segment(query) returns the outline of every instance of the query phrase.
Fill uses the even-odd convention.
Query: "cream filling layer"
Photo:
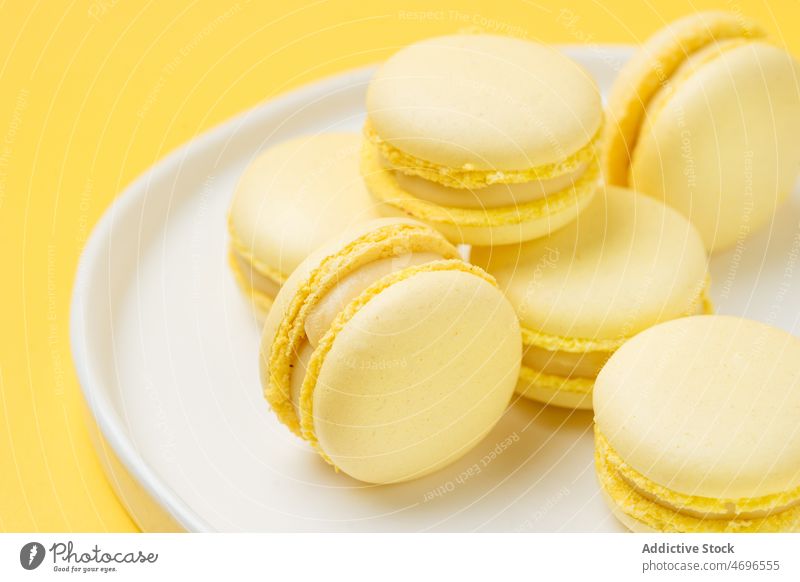
[[[525,345],[522,360],[524,366],[548,375],[561,376],[565,378],[572,378],[577,377],[591,379],[595,379],[613,352],[606,352],[598,351],[594,352],[576,353],[564,351],[553,351],[539,347]]]
[[[469,209],[485,209],[509,207],[542,199],[549,195],[562,191],[573,186],[585,172],[589,162],[583,162],[573,171],[551,178],[513,184],[493,184],[479,188],[456,188],[443,185],[418,176],[406,174],[400,170],[392,168],[386,159],[381,158],[382,165],[393,173],[399,186],[417,198],[445,207]]]
[[[596,426],[595,437],[596,449],[602,459],[620,480],[634,492],[657,506],[676,513],[698,519],[725,520],[749,520],[763,518],[778,514],[798,506],[800,502],[800,488],[781,493],[751,498],[710,498],[677,492],[654,482],[625,463]]]
[[[290,398],[297,411],[307,365],[319,342],[331,326],[337,315],[356,297],[379,280],[392,273],[400,271],[408,267],[420,265],[443,259],[440,254],[423,252],[413,252],[370,262],[345,276],[314,307],[309,313],[304,323],[305,337],[295,353],[290,380]]]
[[[525,367],[548,376],[556,376],[566,379],[580,378],[594,380],[616,349],[592,350],[584,351],[560,349],[554,349],[554,344],[545,347],[531,343],[524,343],[522,363]],[[697,307],[688,315],[696,315],[713,313],[713,307],[707,297],[708,293],[706,283],[697,301]],[[569,342],[567,338],[550,337],[556,341],[550,343],[557,344],[562,343],[565,347]]]

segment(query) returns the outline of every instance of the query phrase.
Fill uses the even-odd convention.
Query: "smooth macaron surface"
[[[312,254],[295,270],[278,295],[265,324],[261,352],[261,372],[266,398],[283,423],[314,445],[328,462],[357,479],[374,483],[396,482],[419,477],[457,459],[468,450],[496,423],[512,396],[520,361],[519,325],[513,310],[487,274],[459,259],[455,248],[430,227],[407,219],[383,219],[359,225]],[[340,307],[328,327],[308,351],[308,323],[315,309],[363,268],[388,259],[393,269],[373,282]],[[409,254],[428,258],[423,261],[408,261]],[[299,383],[293,376],[296,372],[304,375]]]
[[[692,220],[699,230],[708,249],[713,252],[728,248],[765,224],[792,189],[800,166],[800,143],[795,137],[800,129],[800,68],[789,53],[765,39],[763,30],[740,15],[721,12],[706,12],[685,17],[657,32],[623,68],[611,91],[604,140],[604,171],[609,184],[628,185],[665,202]]]
[[[383,142],[419,160],[448,168],[476,170],[521,170],[562,161],[592,142],[600,127],[603,115],[598,91],[591,77],[578,65],[553,48],[518,39],[489,35],[452,35],[422,41],[400,50],[380,67],[371,82],[367,96],[368,123]]]
[[[678,213],[655,200],[624,188],[609,187],[599,193],[575,221],[547,238],[516,245],[472,248],[471,260],[494,276],[516,310],[523,328],[562,338],[608,339],[628,337],[658,322],[695,312],[707,279],[707,261],[705,249],[695,228]]]
[[[671,321],[642,332],[622,346],[611,358],[598,376],[594,390],[595,427],[623,462],[650,481],[680,494],[717,499],[754,498],[778,494],[800,487],[800,370],[800,341],[788,333],[757,322],[726,316],[694,316]]]
[[[604,166],[606,177],[611,184],[627,185],[631,156],[637,142],[640,129],[646,116],[646,109],[652,100],[669,82],[674,73],[696,52],[716,42],[734,39],[758,38],[764,36],[764,32],[754,23],[734,14],[720,11],[710,11],[693,14],[677,20],[653,34],[623,67],[613,85],[608,100],[608,121],[604,130]]]
[[[779,205],[792,191],[800,166],[800,68],[787,52],[765,42],[748,42],[712,51],[713,59],[692,69],[653,110],[642,126],[632,158],[629,181],[633,187],[666,202],[691,219],[701,233],[708,248],[717,250],[726,248],[769,221]]]
[[[332,133],[303,136],[285,141],[270,148],[253,160],[240,179],[230,208],[229,221],[233,251],[244,257],[257,273],[260,267],[284,279],[313,251],[325,242],[354,225],[380,216],[362,181],[359,169],[361,135],[354,133]]]
[[[359,479],[374,482],[392,482],[426,475],[462,456],[488,432],[502,414],[512,394],[519,366],[519,334],[514,312],[493,285],[474,274],[461,271],[423,272],[390,286],[359,310],[338,334],[321,368],[313,396],[314,431],[320,447],[338,468]]]

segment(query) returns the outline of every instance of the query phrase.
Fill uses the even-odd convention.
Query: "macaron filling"
[[[565,378],[583,378],[594,379],[613,352],[597,351],[575,353],[562,350],[550,350],[532,345],[524,345],[522,364],[527,367],[550,375],[561,376]]]
[[[366,140],[362,152],[362,174],[369,190],[376,199],[420,220],[440,225],[454,225],[461,228],[476,227],[495,227],[528,223],[541,224],[540,236],[569,222],[591,201],[596,191],[600,171],[598,158],[582,160],[561,175],[548,178],[533,179],[524,184],[499,183],[494,186],[470,186],[467,182],[459,189],[437,182],[425,183],[425,178],[400,169],[395,165],[387,166],[380,151]],[[474,193],[484,188],[491,188],[485,199],[490,206],[486,206],[481,193],[477,199]],[[510,204],[493,206],[499,202],[491,198],[501,193]],[[448,199],[452,205],[459,196],[463,201],[464,207],[441,204]],[[514,201],[514,195],[524,191],[526,200]],[[426,197],[419,197],[411,190],[416,189]],[[565,183],[565,188],[555,189]],[[404,187],[410,184],[412,189]]]
[[[590,339],[559,337],[523,329],[523,356],[522,363],[524,374],[524,381],[532,386],[523,386],[521,391],[524,395],[526,389],[535,390],[538,384],[539,391],[550,391],[556,394],[560,391],[572,393],[588,399],[591,394],[593,383],[602,368],[611,356],[629,338],[606,338]],[[708,281],[696,300],[694,311],[685,315],[708,314],[713,312],[713,307],[708,296]]]
[[[595,459],[599,478],[604,489],[619,510],[652,529],[663,531],[785,531],[800,528],[800,485],[788,491],[750,498],[716,498],[697,496],[673,490],[666,486],[654,482],[626,463],[612,447],[599,428],[595,426]]]
[[[554,178],[573,172],[586,163],[597,158],[597,151],[603,131],[601,124],[590,141],[578,150],[567,155],[560,161],[513,170],[477,169],[472,164],[465,164],[456,168],[441,165],[417,157],[407,153],[380,137],[368,119],[364,129],[366,141],[377,150],[377,158],[391,168],[446,186],[457,189],[472,188],[481,188],[495,184],[519,184]]]
[[[588,162],[584,162],[572,171],[556,177],[517,184],[494,184],[479,188],[455,188],[447,186],[390,168],[399,186],[417,198],[442,206],[469,209],[491,209],[533,202],[574,186],[587,169]]]

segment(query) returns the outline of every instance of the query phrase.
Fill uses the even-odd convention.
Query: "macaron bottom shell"
[[[595,427],[595,468],[603,496],[615,517],[628,529],[635,532],[725,533],[744,532],[800,532],[800,489],[764,498],[748,500],[720,500],[682,495],[647,481],[644,476],[636,475],[637,485],[624,477],[622,473],[632,473],[633,469],[623,464],[616,453],[610,448],[604,436]],[[758,515],[721,517],[712,513],[710,517],[701,517],[703,508],[733,507],[737,504],[763,506],[762,515]],[[681,504],[696,505],[697,509],[688,509],[691,513],[677,509]]]

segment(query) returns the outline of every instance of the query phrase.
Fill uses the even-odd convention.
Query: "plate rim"
[[[298,102],[312,101],[348,86],[358,83],[366,83],[379,63],[374,63],[324,76],[265,101],[224,120],[193,138],[177,146],[164,157],[142,172],[113,199],[94,226],[78,260],[70,302],[69,335],[71,356],[84,403],[88,413],[86,421],[94,424],[104,444],[109,447],[121,466],[156,504],[184,529],[191,532],[208,532],[216,530],[186,503],[156,472],[136,450],[103,386],[102,375],[91,367],[87,322],[92,315],[86,295],[93,281],[98,262],[104,261],[117,216],[124,216],[148,191],[149,185],[153,179],[168,172],[185,160],[190,149],[196,152],[227,136],[233,128],[246,120],[271,115]],[[613,43],[609,44],[558,44],[552,45],[571,57],[595,50],[614,58],[628,59],[635,49],[634,45]],[[144,529],[124,497],[104,460],[110,453],[93,439],[96,454],[100,459],[113,490],[128,513],[140,529]]]

